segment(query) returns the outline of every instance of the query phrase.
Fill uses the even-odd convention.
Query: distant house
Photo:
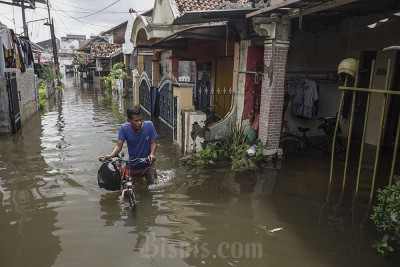
[[[72,76],[74,73],[74,68],[73,63],[74,55],[76,50],[79,49],[80,42],[86,40],[86,36],[84,35],[72,35],[68,34],[66,37],[61,37],[61,41],[59,55],[60,73],[64,74],[64,76]]]
[[[35,43],[40,46],[44,49],[44,52],[52,53],[53,51],[52,45],[52,41],[50,38],[49,40],[45,40],[40,42]],[[57,37],[56,40],[57,51],[59,51],[60,47],[60,41]]]
[[[92,44],[96,43],[97,44],[108,44],[108,38],[106,38],[102,36],[91,36],[91,38],[87,40],[83,41],[80,41],[80,46],[78,50],[77,48],[77,51],[85,54],[87,59],[87,61],[85,65],[85,69],[88,71],[95,71],[96,69],[96,60],[91,52],[92,46]]]
[[[99,35],[106,36],[108,36],[108,41],[109,43],[118,44],[123,44],[125,41],[125,34],[128,22],[129,21],[126,21],[114,27],[109,30],[103,32]]]

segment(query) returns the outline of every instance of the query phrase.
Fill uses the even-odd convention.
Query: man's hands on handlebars
[[[99,157],[99,161],[100,159],[101,158],[101,162],[102,160],[104,162],[109,160],[113,157],[110,155],[104,155],[106,156],[102,157]]]
[[[151,153],[148,157],[149,162],[152,163],[156,160],[156,157],[152,154]]]
[[[139,160],[141,162],[147,162],[151,164],[155,162],[156,161],[156,157],[152,154],[151,154],[146,158],[138,158],[133,160],[129,160],[134,162]],[[114,156],[109,155],[105,155],[105,156],[98,157],[99,161],[100,161],[104,162],[109,161],[113,158],[117,157],[117,158],[121,157],[119,155],[112,157]]]

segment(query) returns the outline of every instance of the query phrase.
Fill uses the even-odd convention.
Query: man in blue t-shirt
[[[105,159],[109,159],[118,155],[122,149],[124,142],[127,142],[130,164],[130,173],[132,177],[144,176],[149,184],[153,184],[157,178],[157,172],[153,163],[155,160],[156,143],[157,133],[152,122],[150,121],[144,121],[139,107],[136,106],[131,109],[127,109],[127,114],[128,122],[121,125],[118,135],[118,140],[113,150],[110,155],[105,156]],[[150,163],[142,162],[139,163],[134,160],[139,158],[148,158]]]

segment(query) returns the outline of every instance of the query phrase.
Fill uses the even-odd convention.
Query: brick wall
[[[275,45],[271,39],[264,42],[264,65],[265,67],[261,93],[260,114],[259,137],[263,142],[268,142],[268,149],[273,150],[277,149],[279,145],[280,134],[281,130],[281,124],[284,94],[284,87],[285,69],[287,54],[289,46],[289,42],[281,41],[275,41]],[[267,72],[268,74],[267,66],[272,66],[272,77],[268,77]]]

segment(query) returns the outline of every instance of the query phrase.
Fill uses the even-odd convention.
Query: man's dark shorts
[[[152,165],[148,167],[143,169],[137,169],[139,170],[134,169],[130,169],[130,176],[134,179],[140,178],[144,176],[146,179],[148,184],[154,184],[156,179],[157,179],[157,171],[154,165]]]

